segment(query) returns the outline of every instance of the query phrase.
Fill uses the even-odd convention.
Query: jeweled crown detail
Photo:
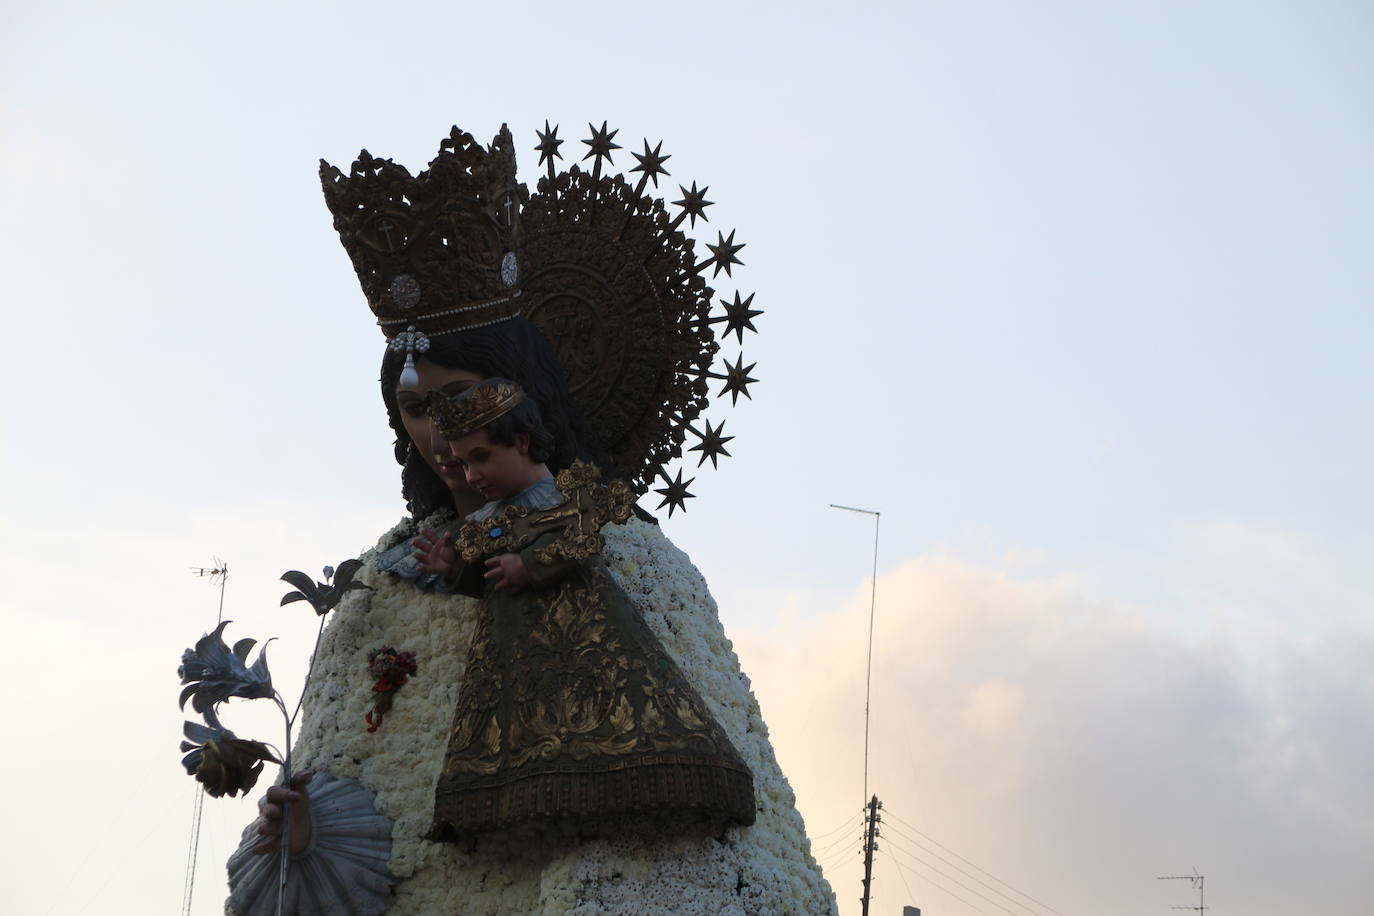
[[[517,183],[513,139],[505,125],[487,149],[455,126],[426,170],[414,176],[403,166],[361,150],[348,175],[321,159],[320,175],[326,201],[334,217],[334,225],[352,261],[369,304],[388,340],[412,327],[429,336],[495,323],[520,314],[521,305],[514,254],[519,235],[519,210],[524,188]]]
[[[429,397],[428,413],[445,439],[451,441],[459,439],[484,427],[525,400],[525,393],[517,383],[506,379],[489,378],[455,396],[447,396],[438,392]]]

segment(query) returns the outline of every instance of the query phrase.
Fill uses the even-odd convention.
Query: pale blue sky
[[[15,584],[0,606],[18,641],[69,639],[78,658],[117,643],[128,696],[99,713],[105,729],[141,723],[112,750],[151,805],[190,805],[176,762],[175,659],[214,613],[209,591],[184,573],[216,553],[230,558],[243,633],[283,636],[275,656],[285,672],[307,652],[309,633],[274,609],[279,571],[334,562],[369,545],[402,509],[375,377],[382,346],[325,210],[314,171],[321,156],[345,168],[360,147],[422,169],[453,122],[484,140],[510,123],[527,182],[535,180],[534,130],[548,118],[579,151],[587,121],[608,119],[627,149],[663,139],[672,182],[709,184],[715,205],[699,241],[737,227],[745,266],[721,291],[756,292],[760,332],[742,347],[761,381],[726,421],[734,457],[699,475],[691,511],[664,524],[705,571],[754,681],[814,832],[839,825],[859,781],[834,805],[812,763],[857,732],[837,707],[832,731],[793,715],[777,660],[863,608],[872,528],[826,507],[831,501],[883,509],[879,619],[896,647],[925,652],[924,615],[950,620],[950,670],[984,671],[981,682],[904,681],[899,657],[880,696],[894,722],[962,751],[953,770],[903,773],[913,798],[948,798],[948,819],[908,802],[906,819],[1066,913],[1159,911],[1155,874],[1198,864],[1232,912],[1356,912],[1374,888],[1353,843],[1374,844],[1374,794],[1358,779],[1336,815],[1326,793],[1374,767],[1371,596],[1374,370],[1374,15],[1364,3],[1176,3],[644,4],[331,4],[306,11],[251,3],[214,11],[175,4],[47,4],[0,12],[0,132],[9,158],[0,180],[0,294],[11,339],[0,438],[5,475],[0,544]],[[1151,727],[1197,742],[1250,720],[1274,745],[1266,792],[1304,797],[1294,829],[1256,837],[1251,794],[1201,793],[1188,810],[1217,831],[1191,845],[1161,821],[1125,750]],[[1100,776],[1118,810],[1045,819],[1083,778],[1057,756],[1073,732],[965,747],[941,709],[1017,709],[1021,694],[1051,722],[1075,721],[1077,701],[1103,700]],[[94,894],[139,912],[119,878],[48,878],[55,832],[0,863],[1,884],[68,914]],[[143,886],[168,908],[179,899],[185,831],[179,812],[154,829]],[[87,713],[73,682],[27,699],[31,740],[58,749]],[[0,756],[0,778],[70,792],[78,779],[69,756],[25,754],[11,744]],[[127,841],[128,799],[87,788],[92,855]],[[1052,640],[1002,654],[1003,611],[1025,599]],[[1025,810],[982,809],[978,791],[1013,752],[1026,771],[1011,782]],[[1254,742],[1236,738],[1208,771],[1245,785]],[[1096,693],[1098,664],[1145,677],[1138,691]],[[1170,657],[1224,669],[1229,687],[1169,672]],[[1207,782],[1181,762],[1142,775],[1163,788]],[[197,912],[217,912],[217,865],[208,865]],[[857,894],[849,860],[831,875],[847,908]],[[920,895],[928,913],[975,913],[934,892]],[[1328,848],[1296,870],[1259,864]],[[1085,849],[1096,861],[1056,862],[1053,849]],[[51,900],[38,890],[46,879],[70,882]],[[221,844],[243,819],[221,813]],[[916,753],[885,743],[892,762]],[[54,548],[76,536],[82,556]]]

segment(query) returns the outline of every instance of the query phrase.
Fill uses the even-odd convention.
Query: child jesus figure
[[[550,509],[564,501],[545,462],[553,450],[553,439],[543,425],[538,406],[513,381],[489,378],[452,399],[435,393],[430,413],[440,435],[447,440],[449,456],[440,460],[460,467],[470,487],[489,501],[466,518],[471,521],[485,520],[509,506]],[[472,588],[474,571],[463,569],[450,540],[431,530],[425,530],[413,542],[422,571],[442,576],[451,587],[481,597],[482,588]],[[519,553],[506,552],[487,558],[482,576],[494,590],[516,594],[531,584],[530,570]]]
[[[490,501],[467,518],[504,543],[527,517],[548,517],[529,542],[466,561],[448,537],[429,532],[413,541],[424,570],[441,575],[456,590],[484,598],[461,683],[445,763],[437,785],[433,838],[469,842],[482,835],[536,832],[579,837],[610,835],[624,830],[679,831],[699,825],[712,831],[725,823],[753,824],[756,808],[751,773],[703,701],[645,623],[642,614],[607,573],[599,555],[566,548],[575,532],[558,527],[576,516],[545,463],[553,445],[536,406],[513,381],[489,378],[454,397],[432,394],[430,417],[471,486]]]

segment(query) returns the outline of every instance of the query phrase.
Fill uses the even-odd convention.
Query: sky
[[[885,801],[874,913],[1148,915],[1197,901],[1183,874],[1205,874],[1208,907],[1218,914],[1364,913],[1374,892],[1374,531],[1374,368],[1374,12],[1345,2],[480,4],[159,4],[11,3],[0,10],[0,303],[8,329],[0,428],[0,621],[16,652],[0,778],[12,828],[0,845],[0,883],[9,913],[168,912],[182,903],[194,786],[180,768],[176,667],[182,650],[214,624],[218,590],[189,570],[225,558],[233,633],[267,638],[278,684],[299,684],[313,635],[311,614],[277,607],[282,569],[315,569],[365,550],[404,510],[375,374],[383,346],[319,194],[318,159],[345,167],[362,147],[420,170],[455,123],[485,140],[510,123],[526,182],[537,178],[534,130],[549,120],[572,142],[606,119],[627,149],[663,140],[672,184],[709,184],[714,205],[698,243],[736,228],[745,266],[717,291],[751,293],[764,313],[741,349],[760,381],[727,417],[732,457],[697,474],[689,511],[661,521],[708,577],[844,915],[858,914],[865,655],[875,595],[868,789]],[[206,799],[192,912],[220,913],[224,862],[255,801]],[[239,734],[273,727],[247,704],[231,710]],[[873,588],[874,519],[829,509],[832,502],[882,511]]]

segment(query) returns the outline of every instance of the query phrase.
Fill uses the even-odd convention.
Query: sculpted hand
[[[514,553],[506,553],[486,560],[487,571],[483,578],[494,582],[495,590],[504,590],[514,594],[522,590],[529,584],[530,576],[522,558]]]
[[[447,577],[456,559],[456,551],[446,536],[431,530],[424,530],[411,543],[416,549],[414,555],[422,571],[443,577]]]
[[[293,776],[290,789],[280,786],[273,786],[267,789],[264,800],[260,804],[260,812],[264,822],[258,829],[259,834],[267,838],[252,849],[254,853],[261,855],[280,852],[281,844],[283,802],[290,802],[291,825],[290,838],[290,854],[297,855],[308,846],[311,838],[308,785],[314,774],[307,772]]]

